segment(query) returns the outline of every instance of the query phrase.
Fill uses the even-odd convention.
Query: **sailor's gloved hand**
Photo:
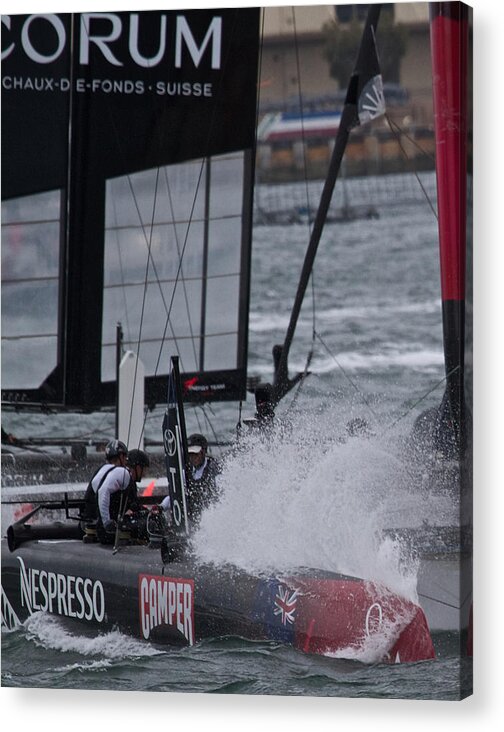
[[[110,520],[106,522],[105,521],[104,528],[107,533],[115,533],[117,528],[117,524],[114,520]]]

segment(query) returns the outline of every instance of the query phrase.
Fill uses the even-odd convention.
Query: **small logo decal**
[[[171,457],[175,456],[176,450],[176,439],[174,434],[171,429],[167,429],[164,434],[165,448],[167,454]]]
[[[382,625],[383,619],[383,611],[381,606],[377,601],[371,605],[367,611],[365,621],[365,632],[368,637],[372,634],[377,633],[380,629]]]

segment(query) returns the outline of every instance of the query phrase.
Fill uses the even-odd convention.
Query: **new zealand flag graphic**
[[[294,644],[297,607],[299,591],[283,583],[277,579],[268,579],[258,584],[254,610],[254,619],[264,624],[265,634],[272,639],[287,643]]]

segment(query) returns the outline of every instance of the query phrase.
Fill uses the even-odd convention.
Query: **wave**
[[[424,314],[441,313],[439,300],[429,300],[429,301],[413,303],[391,303],[387,304],[381,303],[364,306],[343,307],[341,308],[334,307],[321,311],[317,311],[317,317],[325,321],[339,321],[354,318],[362,318],[368,320],[384,319],[385,317],[406,314]]]
[[[407,351],[391,349],[385,352],[377,353],[365,353],[353,351],[338,353],[336,358],[330,357],[318,360],[316,357],[311,364],[311,371],[319,373],[329,373],[337,370],[340,366],[350,371],[359,371],[364,370],[369,371],[384,370],[391,367],[399,367],[431,372],[437,372],[444,362],[442,352],[435,350],[429,350]],[[304,368],[304,366],[297,366],[293,364],[293,368]]]
[[[381,303],[371,303],[367,305],[358,305],[338,307],[331,307],[325,310],[318,308],[316,312],[316,319],[326,323],[339,322],[354,319],[362,319],[373,322],[378,319],[383,320],[392,316],[411,314],[420,314],[429,315],[441,312],[439,300],[428,300],[423,302],[409,303],[405,302]],[[249,327],[252,332],[260,333],[265,332],[273,332],[279,329],[286,330],[289,323],[290,313],[280,314],[273,312],[264,313],[257,311],[251,311],[249,318]],[[312,319],[311,314],[304,317],[300,316],[299,325],[312,327]]]
[[[391,368],[399,368],[409,370],[414,370],[427,374],[442,374],[444,361],[442,352],[435,350],[428,350],[422,349],[405,352],[398,349],[390,349],[384,352],[374,353],[364,353],[360,351],[347,351],[325,356],[315,355],[310,364],[310,373],[319,375],[330,374],[343,369],[347,372],[369,372],[375,374]],[[272,368],[271,363],[254,363],[251,356],[250,369],[255,373],[271,377]],[[305,361],[292,359],[289,366],[291,372],[303,372],[306,365]]]
[[[28,639],[45,648],[62,652],[73,652],[85,656],[101,656],[100,661],[96,662],[95,667],[101,667],[109,661],[134,657],[140,657],[157,655],[162,652],[145,643],[124,635],[118,631],[114,630],[91,637],[74,634],[68,631],[61,621],[56,617],[44,612],[37,612],[32,615],[24,622],[23,627]]]

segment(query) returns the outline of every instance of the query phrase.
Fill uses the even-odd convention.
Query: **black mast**
[[[283,346],[275,348],[277,355],[274,379],[274,402],[276,403],[286,394],[290,387],[288,376],[288,356],[301,308],[330,204],[334,188],[340,169],[342,160],[351,130],[362,122],[379,115],[384,109],[376,107],[375,113],[369,110],[363,95],[367,85],[371,84],[380,74],[375,42],[375,36],[381,8],[381,4],[370,5],[364,28],[355,68],[349,82],[343,111],[328,171],[314,223],[302,270],[297,292]],[[379,91],[382,89],[380,78]]]

